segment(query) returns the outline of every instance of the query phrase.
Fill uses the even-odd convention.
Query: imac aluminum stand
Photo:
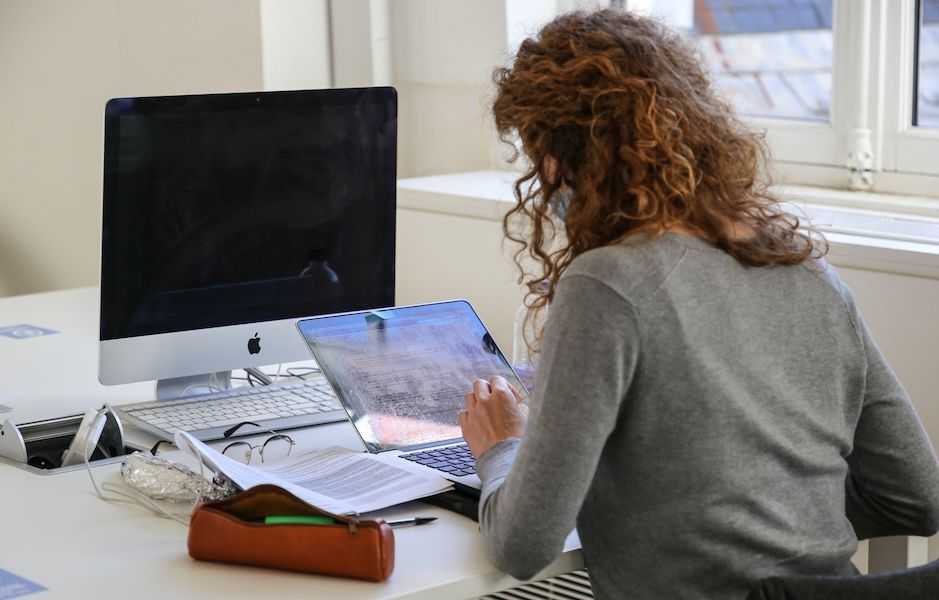
[[[223,371],[214,373],[176,378],[158,380],[156,384],[156,400],[172,400],[195,395],[217,392],[231,389],[231,371]],[[264,385],[270,385],[273,380],[259,369],[252,368],[243,369]]]
[[[193,395],[211,393],[231,389],[231,371],[225,371],[220,372],[160,380],[156,382],[155,394],[158,401],[165,400],[173,400]]]

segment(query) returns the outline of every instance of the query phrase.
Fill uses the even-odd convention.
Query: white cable
[[[121,487],[111,483],[104,483],[100,488],[94,477],[90,464],[91,453],[86,452],[84,463],[94,489],[99,498],[106,502],[120,502],[137,503],[147,508],[159,516],[171,519],[189,527],[189,518],[169,512],[154,501],[133,489],[129,488],[125,491]],[[85,441],[85,448],[91,443],[91,438],[94,433],[94,428],[90,428]],[[109,498],[104,495],[101,488],[118,497]],[[98,418],[106,418],[106,413],[100,412]],[[201,499],[197,497],[196,504]]]
[[[100,499],[106,502],[123,502],[133,504],[139,504],[161,517],[171,519],[188,527],[190,519],[168,511],[158,504],[137,491],[130,488],[124,489],[120,486],[109,482],[104,483],[99,487],[94,477],[89,463],[87,460],[85,463],[88,474],[96,493]],[[102,489],[118,497],[107,497],[102,491]]]
[[[167,518],[175,521],[185,526],[189,526],[190,519],[181,515],[173,513],[165,509],[154,501],[148,498],[139,492],[129,488],[123,489],[121,485],[107,482],[100,487],[119,498],[108,498],[99,492],[99,497],[105,501],[124,502],[132,504],[139,504],[162,518]]]

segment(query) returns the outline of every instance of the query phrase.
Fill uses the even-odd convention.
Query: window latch
[[[857,128],[851,131],[850,136],[846,165],[850,173],[849,178],[849,188],[856,190],[870,190],[873,186],[874,173],[873,169],[874,159],[871,141],[870,130],[865,128]]]

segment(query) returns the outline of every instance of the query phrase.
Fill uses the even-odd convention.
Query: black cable
[[[156,456],[159,449],[162,444],[173,445],[173,442],[166,440],[161,439],[156,442],[150,449],[150,453],[152,456]]]

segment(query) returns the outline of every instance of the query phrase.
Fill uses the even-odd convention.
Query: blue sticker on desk
[[[35,583],[17,576],[7,571],[0,569],[0,600],[5,600],[19,597],[34,593],[45,591],[45,588]]]
[[[0,335],[14,339],[24,339],[49,335],[57,334],[57,331],[41,327],[27,324],[21,324],[17,325],[0,327]]]

